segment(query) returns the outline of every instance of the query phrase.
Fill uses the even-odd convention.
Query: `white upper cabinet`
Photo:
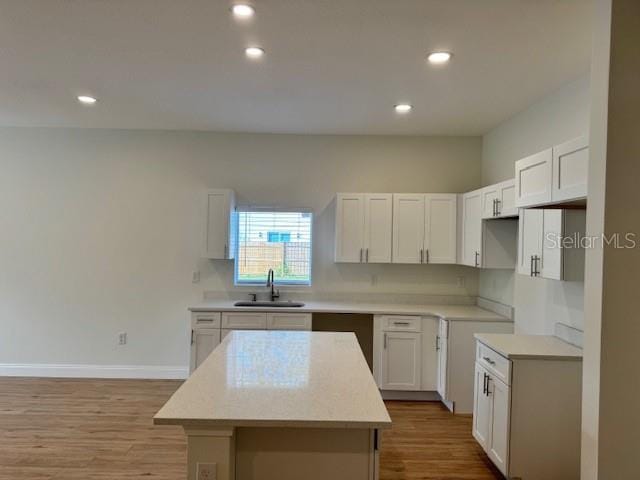
[[[462,204],[459,236],[461,244],[459,263],[474,267],[500,269],[511,269],[516,266],[517,250],[517,219],[505,218],[494,220],[483,220],[483,198],[484,188],[460,195]],[[490,205],[495,205],[492,200]]]
[[[456,263],[456,250],[457,234],[456,229],[457,207],[457,194],[394,194],[393,229],[393,263]]]
[[[515,205],[518,207],[523,207],[547,204],[552,201],[551,187],[552,185],[552,167],[553,153],[552,149],[548,149],[517,161],[515,164]]]
[[[359,263],[363,260],[364,237],[364,194],[355,194],[342,193],[337,194],[336,205],[336,223],[335,262],[343,262]]]
[[[518,273],[525,275],[550,279],[578,281],[584,279],[584,248],[578,244],[571,244],[584,234],[586,215],[584,210],[542,209],[523,209],[520,214],[519,224]]]
[[[392,224],[393,194],[365,194],[364,201],[365,201],[364,242],[364,261],[367,263],[390,263],[392,258]]]
[[[462,204],[461,239],[462,243],[461,254],[462,254],[461,263],[465,265],[479,267],[481,264],[482,240],[482,198],[483,190],[479,189],[462,195]]]
[[[427,194],[425,197],[425,221],[424,250],[423,257],[424,263],[445,264],[456,264],[457,231],[456,229],[457,209],[457,194]]]
[[[424,262],[424,242],[425,220],[425,194],[393,194],[393,263],[417,264]]]
[[[392,194],[357,194],[341,193],[337,195],[335,261],[351,263],[391,263],[392,216],[393,198]]]
[[[234,226],[235,208],[235,196],[233,190],[225,189],[213,189],[207,191],[205,198],[205,217],[204,238],[203,257],[211,259],[234,259],[234,240],[235,230]]]
[[[587,183],[589,152],[587,136],[583,136],[567,142],[553,148],[553,167],[552,178],[553,182],[552,191],[552,201],[556,202],[572,200],[583,198],[587,196]]]
[[[482,195],[482,215],[484,219],[491,218],[513,217],[518,215],[518,210],[515,205],[515,180],[512,179],[489,186],[483,188]]]
[[[577,138],[517,161],[515,165],[515,205],[521,208],[561,203],[587,198],[588,159],[589,155],[588,142],[586,135]]]

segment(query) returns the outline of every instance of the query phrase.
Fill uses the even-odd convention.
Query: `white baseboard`
[[[134,365],[88,365],[66,364],[0,364],[0,376],[41,377],[86,378],[153,379],[184,379],[188,377],[189,368],[181,366],[156,366]]]

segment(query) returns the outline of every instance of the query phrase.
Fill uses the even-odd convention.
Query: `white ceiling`
[[[590,0],[253,0],[258,15],[250,22],[240,24],[230,16],[228,0],[0,0],[0,126],[60,126],[303,133],[377,134],[481,134],[553,90],[589,71],[590,53]],[[429,50],[451,50],[455,56],[447,67],[433,68],[424,60]],[[253,43],[263,46],[268,54],[260,62],[246,60],[243,47]],[[80,94],[94,95],[101,100],[95,107],[80,106],[74,98]],[[406,101],[415,105],[411,115],[397,116],[392,105]]]

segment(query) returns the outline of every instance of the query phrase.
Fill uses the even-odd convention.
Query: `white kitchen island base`
[[[378,429],[390,427],[391,421],[355,336],[351,333],[268,331],[241,331],[230,334],[177,391],[153,419],[156,424],[182,425],[188,440],[188,479],[214,478],[218,480],[284,480],[313,479],[375,480],[378,475]],[[210,472],[208,476],[202,474],[203,470]]]

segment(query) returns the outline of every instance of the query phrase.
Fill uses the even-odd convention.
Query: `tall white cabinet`
[[[215,259],[233,259],[235,254],[235,195],[233,190],[227,189],[211,189],[206,192],[204,204],[204,225],[203,254],[204,258]]]
[[[456,263],[456,236],[457,194],[393,194],[393,263]]]
[[[336,199],[335,261],[349,263],[391,263],[393,194],[385,194],[339,193]]]

